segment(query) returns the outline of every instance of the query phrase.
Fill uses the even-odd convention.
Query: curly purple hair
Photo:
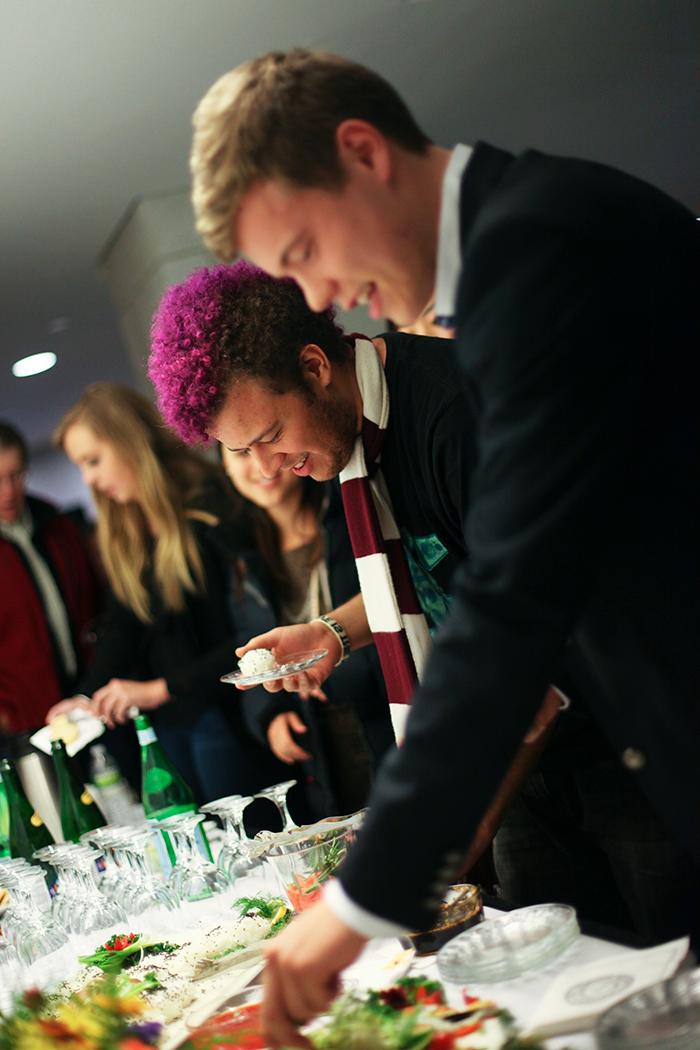
[[[168,424],[188,444],[208,442],[208,424],[216,416],[234,379],[245,376],[263,381],[277,393],[304,386],[297,355],[302,346],[312,342],[321,346],[332,360],[346,360],[348,351],[342,330],[335,323],[332,309],[319,314],[310,311],[296,282],[288,279],[278,280],[243,260],[231,266],[224,265],[196,270],[180,284],[170,287],[162,298],[152,323],[149,375],[156,390],[160,411]]]

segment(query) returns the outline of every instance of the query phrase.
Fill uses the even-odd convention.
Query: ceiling
[[[98,270],[97,257],[127,206],[136,196],[186,186],[191,112],[214,79],[247,57],[271,49],[302,45],[337,50],[379,70],[400,89],[430,135],[443,145],[483,138],[513,150],[529,145],[609,162],[651,180],[691,206],[700,207],[700,4],[691,0],[186,0],[2,0],[0,11],[0,414],[22,426],[36,450],[45,447],[55,422],[87,382],[100,378],[130,379],[130,369],[112,306]],[[47,349],[57,351],[60,363],[50,372],[28,379],[14,380],[9,369],[16,358]]]

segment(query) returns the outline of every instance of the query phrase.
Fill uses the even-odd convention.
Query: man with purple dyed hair
[[[206,442],[214,436],[210,429],[221,410],[230,385],[245,378],[260,380],[276,393],[303,389],[304,383],[297,352],[306,342],[322,345],[331,362],[347,362],[349,343],[333,319],[333,310],[316,314],[307,309],[294,281],[277,281],[243,260],[234,265],[198,269],[180,284],[170,288],[163,297],[152,324],[149,373],[158,394],[160,408],[166,421],[188,443]]]
[[[364,403],[356,373],[355,339],[347,337],[335,322],[332,310],[312,313],[295,281],[276,280],[242,260],[233,266],[200,270],[166,292],[154,318],[149,371],[165,421],[187,442],[205,442],[214,437],[230,449],[254,457],[262,473],[271,478],[285,469],[323,482],[339,476],[350,460],[363,423]],[[382,439],[382,473],[388,487],[420,605],[431,629],[443,619],[449,604],[449,579],[465,555],[461,524],[468,502],[467,480],[471,467],[473,421],[447,341],[389,333],[372,341],[362,340],[364,349],[377,364],[391,403],[391,420]],[[329,656],[307,676],[316,692],[343,652],[343,641],[353,649],[373,641],[360,595],[331,617],[343,630],[332,640],[327,625],[317,625],[317,645],[306,632],[301,648],[330,647]],[[284,628],[286,645],[297,627]]]

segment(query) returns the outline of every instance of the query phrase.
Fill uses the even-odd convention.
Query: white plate
[[[259,684],[264,682],[277,680],[299,672],[304,671],[313,666],[329,654],[327,649],[320,649],[289,654],[283,663],[278,664],[266,671],[253,674],[246,675],[239,671],[228,673],[220,678],[221,682],[238,686],[250,686]]]

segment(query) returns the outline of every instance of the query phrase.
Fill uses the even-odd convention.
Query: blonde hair
[[[97,539],[100,553],[113,593],[144,623],[152,622],[153,616],[149,595],[144,579],[150,568],[164,606],[167,610],[180,611],[184,608],[186,592],[193,593],[204,586],[203,566],[191,524],[193,517],[213,523],[218,519],[204,511],[191,509],[191,502],[200,498],[207,482],[222,480],[221,471],[181,443],[164,425],[156,410],[145,397],[124,385],[100,381],[87,387],[77,402],[63,416],[54,434],[54,443],[63,449],[67,432],[76,424],[86,425],[100,439],[109,443],[121,459],[132,469],[137,480],[139,501],[123,504],[117,503],[98,491],[93,491],[97,512]]]
[[[295,187],[341,188],[344,174],[337,155],[335,133],[340,122],[352,118],[365,120],[410,152],[424,153],[430,143],[393,87],[379,75],[341,56],[296,48],[288,52],[272,52],[244,63],[218,80],[203,98],[193,115],[194,137],[190,161],[193,180],[192,197],[197,229],[211,251],[228,262],[238,254],[232,227],[243,196],[260,179],[276,179]]]

